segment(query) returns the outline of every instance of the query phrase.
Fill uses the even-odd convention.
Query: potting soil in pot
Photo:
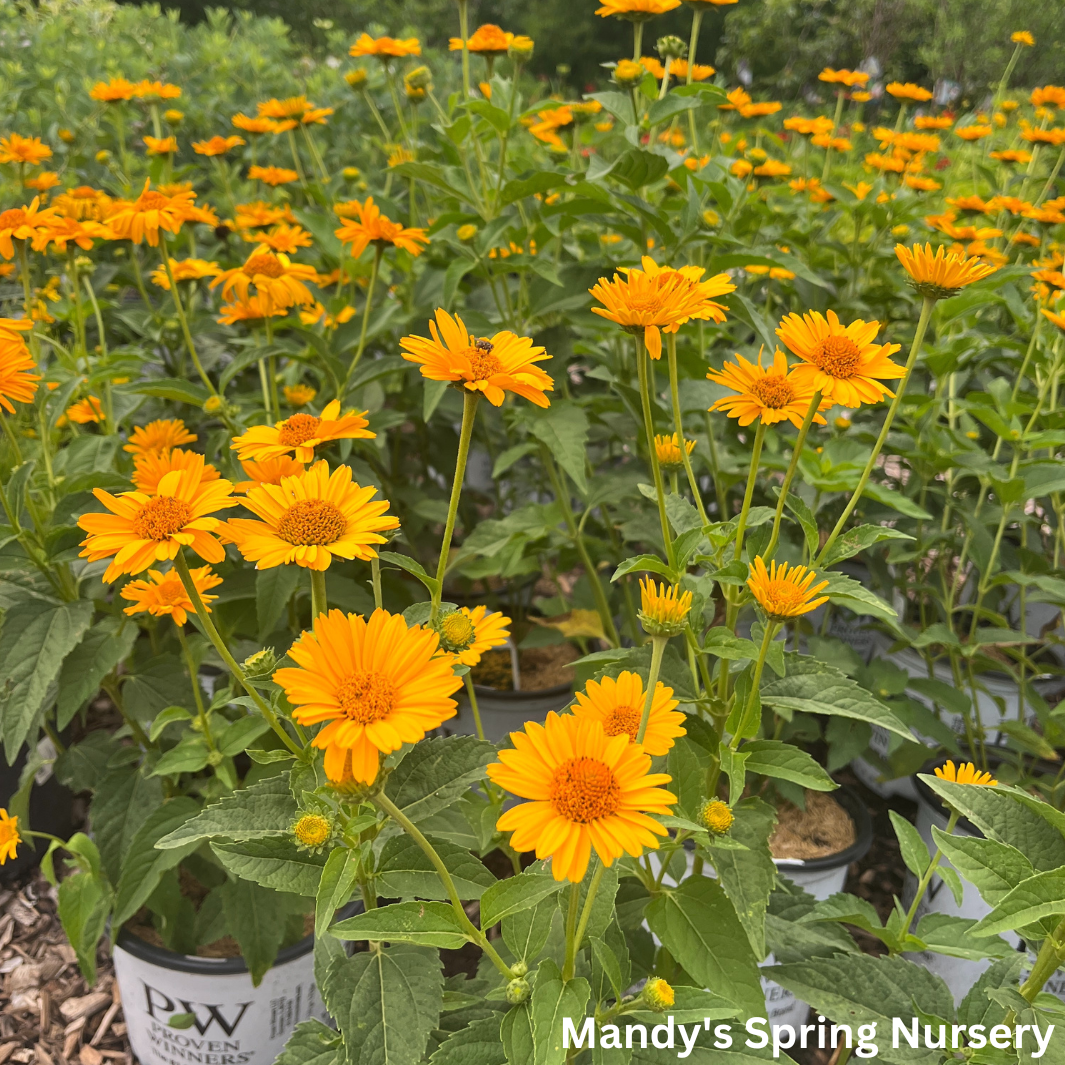
[[[820,792],[806,792],[806,811],[789,803],[779,808],[777,826],[770,840],[770,849],[774,859],[810,859],[827,857],[847,849],[855,843],[857,836],[854,824],[848,813],[828,794]]]

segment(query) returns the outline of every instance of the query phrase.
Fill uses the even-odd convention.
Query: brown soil
[[[774,858],[807,859],[820,858],[839,853],[856,843],[856,829],[849,815],[828,793],[807,791],[805,812],[788,803],[779,808],[777,826],[770,840],[770,848]]]
[[[558,644],[519,651],[519,666],[522,691],[541,690],[563,684],[573,684],[577,675],[570,664],[580,658],[580,653],[571,643],[564,642]],[[513,690],[513,682],[510,651],[504,647],[485,652],[479,664],[471,670],[474,681],[477,685],[506,691]]]
[[[151,913],[143,906],[124,926],[128,932],[145,942],[159,949],[168,950],[162,938],[152,923]],[[233,937],[227,935],[210,943],[201,945],[196,949],[196,956],[208,958],[232,958],[241,956],[241,949]],[[179,868],[179,879],[182,895],[191,900],[197,912],[207,893],[206,889],[184,868]],[[304,916],[304,935],[310,935],[314,928],[314,916],[313,912]]]

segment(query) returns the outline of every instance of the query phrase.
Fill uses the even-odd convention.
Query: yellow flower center
[[[3,211],[0,215],[0,230],[9,229],[15,229],[19,227],[24,223],[26,216],[25,211],[20,208],[14,208]]]
[[[762,594],[759,598],[766,612],[772,616],[781,617],[793,616],[800,610],[807,600],[807,592],[802,589],[800,585],[788,580],[770,580],[765,586]]]
[[[152,190],[142,194],[138,199],[137,204],[138,209],[142,211],[151,210],[157,210],[167,206],[170,202],[168,197],[157,191]]]
[[[482,381],[502,371],[502,365],[497,357],[493,353],[493,345],[488,340],[477,340],[476,344],[467,349],[466,354],[470,362],[472,379],[476,381]]]
[[[369,671],[359,671],[350,675],[339,685],[336,695],[344,714],[348,720],[365,725],[385,719],[394,709],[396,694],[394,686],[387,677],[377,672]]]
[[[767,374],[753,385],[752,392],[765,407],[776,409],[783,409],[795,400],[795,392],[791,383],[784,377],[778,374]]]
[[[156,587],[156,594],[161,603],[171,606],[185,601],[188,597],[183,585],[176,575],[168,574],[166,579]]]
[[[620,804],[621,789],[612,771],[605,763],[587,756],[582,756],[565,760],[555,771],[550,786],[549,800],[556,813],[567,820],[578,823],[588,823],[613,814]]]
[[[242,268],[246,276],[253,277],[257,275],[264,276],[274,279],[279,278],[284,275],[284,268],[281,262],[274,255],[266,253],[252,255]]]
[[[452,650],[464,650],[472,643],[475,636],[475,628],[471,620],[460,610],[447,615],[442,621],[440,627],[442,637]]]
[[[625,733],[634,741],[636,738],[642,716],[642,710],[631,706],[617,706],[610,711],[603,721],[603,726],[607,736],[613,737]]]
[[[293,827],[293,833],[298,841],[305,846],[316,847],[324,843],[331,833],[331,826],[327,819],[319,815],[303,815]]]
[[[279,431],[279,443],[289,447],[301,445],[316,436],[321,422],[320,418],[303,413],[298,413],[286,420]]]
[[[347,522],[342,512],[333,504],[327,501],[314,499],[299,501],[291,506],[280,519],[277,528],[277,535],[290,544],[300,546],[324,546],[335,542],[346,532]]]
[[[815,360],[818,367],[825,373],[835,378],[845,379],[854,375],[861,365],[861,354],[857,346],[848,336],[833,335],[823,339],[815,352]]]
[[[170,496],[158,496],[149,501],[133,521],[133,531],[138,538],[143,540],[164,541],[182,529],[192,518],[192,510],[188,503]]]
[[[719,835],[727,832],[733,823],[735,815],[726,803],[717,799],[707,801],[701,812],[701,819],[712,832]]]

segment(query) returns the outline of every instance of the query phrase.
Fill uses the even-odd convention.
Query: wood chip
[[[4,985],[7,991],[11,993],[35,989],[42,984],[42,970],[40,964],[25,961],[20,959],[20,963],[8,973]]]
[[[96,992],[83,996],[68,999],[60,1005],[60,1012],[65,1020],[71,1021],[79,1017],[89,1017],[103,1009],[111,1003],[111,995],[105,992]]]
[[[116,992],[116,1000],[113,1001],[107,1010],[90,1042],[92,1046],[97,1046],[106,1035],[109,1027],[121,1008],[121,1002],[117,1000],[117,989]]]
[[[80,1033],[87,1023],[87,1018],[83,1016],[67,1024],[64,1030],[64,1035],[67,1036]]]
[[[67,1032],[66,1034],[62,1050],[62,1055],[65,1060],[70,1060],[79,1041],[81,1035],[80,1030]]]
[[[13,916],[9,914],[5,914],[0,920],[0,950],[6,947],[12,938],[14,930],[14,920]]]
[[[34,1049],[37,1065],[55,1065],[54,1061],[48,1052],[44,1048],[42,1044],[38,1043]]]
[[[19,899],[15,899],[8,907],[8,914],[18,923],[24,927],[29,928],[36,924],[40,916],[36,910],[25,904]]]
[[[130,1055],[123,1051],[103,1050],[101,1053],[103,1057],[108,1059],[125,1061],[129,1060]]]
[[[83,1045],[80,1050],[79,1059],[81,1065],[102,1065],[104,1058],[103,1054],[93,1046],[89,1045]]]
[[[22,1049],[14,1052],[11,1056],[11,1060],[25,1065],[34,1060],[34,1054],[32,1050]]]
[[[18,1042],[8,1042],[0,1045],[0,1065],[2,1065],[11,1056],[18,1046]]]

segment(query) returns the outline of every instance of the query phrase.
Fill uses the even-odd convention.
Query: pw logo
[[[227,1020],[220,1005],[195,1003],[179,999],[175,1002],[168,995],[142,982],[145,990],[147,1012],[154,1020],[161,1020],[165,1023],[168,1018],[164,1016],[160,1017],[159,1013],[165,1014],[184,1013],[194,1018],[193,1025],[200,1035],[205,1035],[214,1023],[228,1036],[232,1036],[252,1002],[238,1003],[233,1008],[240,1007],[233,1020]],[[201,1011],[206,1011],[206,1020],[201,1020]]]

